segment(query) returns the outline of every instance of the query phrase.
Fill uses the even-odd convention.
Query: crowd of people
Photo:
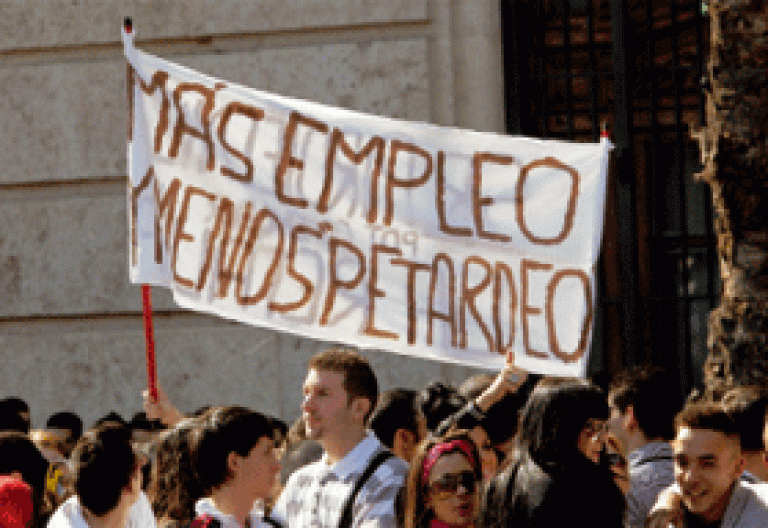
[[[640,366],[621,374],[605,388],[586,380],[544,377],[527,373],[510,362],[496,375],[474,376],[457,389],[435,381],[420,391],[401,389],[379,392],[376,376],[366,358],[346,348],[330,348],[315,355],[309,362],[304,384],[300,418],[292,425],[243,406],[207,407],[185,416],[159,387],[155,394],[144,393],[144,410],[128,422],[112,412],[85,432],[77,415],[68,411],[52,415],[43,429],[30,430],[29,408],[18,397],[0,400],[0,528],[133,528],[388,527],[421,528],[542,527],[576,524],[604,527],[768,527],[767,393],[760,387],[737,387],[716,402],[681,396],[677,379],[660,369]]]

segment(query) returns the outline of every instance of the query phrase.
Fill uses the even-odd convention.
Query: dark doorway
[[[506,82],[507,128],[509,133],[583,141],[598,141],[602,122],[607,123],[616,148],[612,157],[603,247],[599,265],[598,315],[596,319],[589,370],[612,374],[625,367],[648,362],[679,372],[682,392],[703,384],[701,367],[706,356],[707,314],[715,306],[720,288],[708,190],[692,176],[699,170],[698,150],[690,135],[690,126],[702,122],[704,98],[701,83],[707,51],[708,23],[699,0],[652,0],[648,2],[611,0],[502,0],[504,65]]]

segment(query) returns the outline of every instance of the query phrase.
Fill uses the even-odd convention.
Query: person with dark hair
[[[98,419],[93,425],[93,429],[96,429],[106,424],[113,424],[118,425],[122,427],[129,428],[129,424],[120,414],[115,411],[110,411],[110,412]]]
[[[197,440],[192,447],[192,468],[205,497],[195,503],[196,523],[207,526],[205,520],[215,520],[221,528],[236,528],[248,526],[252,528],[275,526],[275,522],[254,510],[254,502],[262,503],[271,496],[280,467],[275,455],[274,428],[272,421],[264,415],[242,407],[230,406],[211,410],[203,419],[197,434]]]
[[[605,394],[598,388],[588,383],[577,380],[544,379],[537,384],[521,414],[515,449],[506,468],[490,482],[484,496],[479,526],[486,528],[516,527],[520,526],[548,528],[554,526],[583,524],[594,527],[618,527],[622,525],[624,510],[624,497],[614,481],[610,469],[599,464],[608,409]]]
[[[26,434],[30,432],[31,427],[30,410],[28,404],[23,400],[17,397],[10,397],[0,400],[0,431],[18,431]]]
[[[495,409],[507,398],[519,392],[525,394],[529,393],[537,376],[531,376],[526,372],[515,367],[512,361],[508,361],[504,368],[478,393],[461,409],[442,421],[435,430],[434,434],[440,436],[452,430],[467,430],[479,451],[482,464],[484,482],[490,480],[498,471],[507,451],[499,452],[491,438],[490,432],[499,430],[492,421],[498,419],[509,421],[509,417],[491,413]],[[507,409],[513,412],[512,421],[516,421],[517,415],[516,409]]]
[[[745,469],[741,477],[749,482],[768,482],[768,464],[765,457],[766,453],[763,443],[763,431],[765,423],[765,415],[768,408],[768,394],[763,387],[755,386],[734,387],[723,395],[722,402],[725,410],[738,426],[741,451],[745,464]]]
[[[462,431],[450,433],[444,437],[430,437],[420,444],[412,462],[404,489],[405,503],[402,525],[405,528],[470,528],[474,526],[479,511],[480,489],[482,480],[479,456],[476,447],[467,433]]]
[[[16,431],[0,432],[0,475],[15,475],[21,478],[32,489],[32,527],[42,526],[49,513],[44,500],[46,485],[46,476],[48,468],[48,462],[39,450],[27,435]]]
[[[158,420],[149,419],[143,410],[134,414],[128,425],[132,433],[132,439],[134,443],[143,444],[150,444],[158,433],[165,429],[165,426]]]
[[[161,432],[154,443],[148,490],[149,497],[159,528],[178,528],[184,526],[195,516],[194,507],[196,501],[203,497],[204,492],[198,480],[194,475],[192,459],[192,444],[196,441],[195,436],[202,425],[202,418],[180,420],[174,427]]]
[[[669,442],[673,435],[673,423],[675,415],[684,404],[678,380],[666,371],[653,367],[646,366],[633,368],[621,374],[611,383],[608,394],[610,417],[607,423],[608,431],[617,439],[628,462],[629,489],[627,495],[626,527],[642,527],[659,493],[674,481],[673,454]]]
[[[426,420],[420,409],[420,404],[417,391],[406,389],[393,389],[382,394],[368,421],[368,426],[380,441],[396,455],[408,463],[415,452],[416,447],[426,435]]]
[[[426,420],[426,427],[429,433],[433,433],[443,421],[454,415],[467,405],[467,399],[463,396],[453,387],[444,384],[440,382],[431,382],[420,392],[419,397],[421,404],[421,408]]]
[[[117,424],[106,423],[100,427],[86,432],[78,442],[72,454],[72,469],[75,494],[59,507],[48,523],[48,528],[111,527],[122,528],[127,526],[131,508],[138,498],[141,491],[141,475],[137,457],[131,445],[130,429]]]
[[[46,477],[46,503],[50,503],[52,507],[59,504],[69,493],[70,482],[67,458],[65,454],[65,439],[63,434],[47,430],[32,430],[28,436],[49,464]]]
[[[323,457],[318,461],[301,468],[291,475],[272,512],[273,517],[289,528],[303,528],[310,526],[317,528],[375,526],[395,526],[395,498],[407,472],[407,464],[393,455],[366,427],[367,420],[377,403],[378,385],[372,369],[367,360],[353,350],[333,348],[316,354],[310,361],[303,389],[302,413],[308,438],[318,441],[324,450]]]
[[[61,439],[59,443],[63,456],[68,458],[81,435],[82,435],[83,425],[82,421],[78,415],[73,412],[66,411],[63,411],[52,414],[48,419],[45,427],[46,431]]]
[[[501,459],[505,457],[507,452],[511,447],[516,431],[519,412],[523,407],[535,384],[542,376],[535,374],[528,374],[522,383],[507,387],[505,392],[498,400],[488,406],[483,413],[484,417],[483,423],[490,440]],[[496,382],[498,376],[491,373],[485,373],[468,378],[458,389],[460,394],[469,402],[474,402],[479,410],[478,402],[483,403],[479,398]]]
[[[681,526],[692,528],[715,526],[724,526],[736,528],[759,527],[765,526],[768,515],[768,484],[746,482],[739,478],[744,468],[744,462],[741,456],[739,426],[726,411],[721,403],[696,402],[687,404],[675,418],[675,437],[671,443],[674,450],[675,484],[661,494],[649,517],[646,526],[656,527]]]
[[[132,444],[140,460],[139,463],[142,469],[142,480],[145,491],[150,481],[150,473],[151,469],[149,463],[150,453],[154,439],[166,427],[158,420],[153,420],[149,419],[143,410],[134,414],[127,426],[131,429]]]

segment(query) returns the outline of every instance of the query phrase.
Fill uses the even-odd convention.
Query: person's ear
[[[227,465],[227,474],[230,478],[235,475],[240,463],[241,457],[235,452],[233,451],[228,454],[226,461]]]
[[[365,419],[369,412],[371,406],[371,402],[366,398],[360,397],[356,397],[352,402],[352,410],[355,417],[362,423],[364,423]]]
[[[633,405],[628,405],[624,414],[623,418],[625,422],[625,426],[627,430],[633,430],[639,427],[636,417]]]
[[[743,456],[741,452],[739,451],[737,455],[737,459],[736,466],[735,470],[737,475],[741,475],[744,471],[746,467],[746,460]]]

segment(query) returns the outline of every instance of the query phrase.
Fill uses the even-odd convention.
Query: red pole
[[[152,402],[157,401],[157,378],[154,335],[153,328],[151,298],[151,291],[150,286],[146,284],[142,284],[142,297],[143,315],[146,343],[146,355],[147,377],[148,387]]]
[[[157,375],[154,336],[152,314],[151,291],[150,286],[146,284],[142,284],[142,302],[146,347],[146,357],[147,379],[149,393],[152,401],[157,401]],[[126,33],[131,34],[133,29],[131,17],[124,18],[124,29]]]

